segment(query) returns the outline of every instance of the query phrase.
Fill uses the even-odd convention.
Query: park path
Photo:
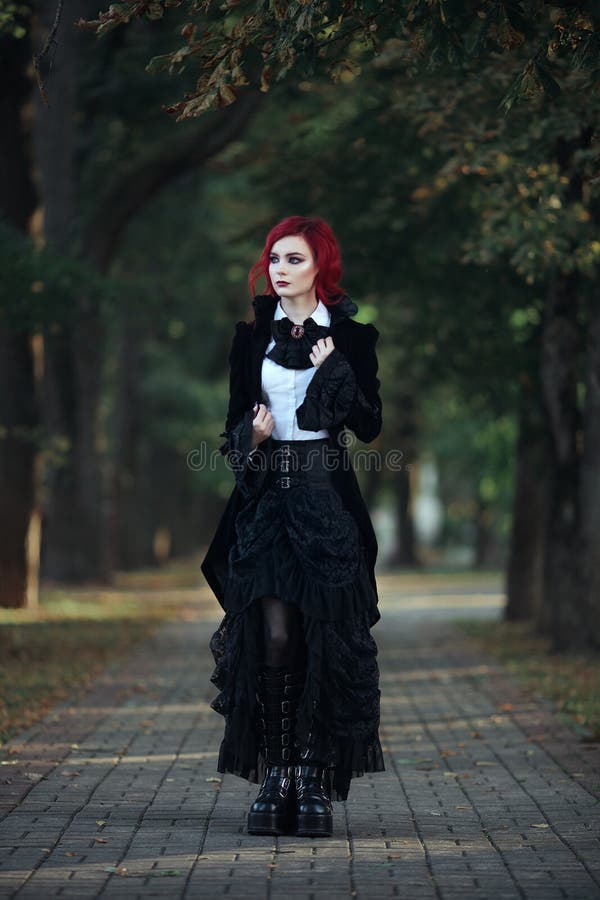
[[[258,788],[231,775],[221,776],[214,770],[223,721],[208,705],[216,691],[208,680],[213,666],[207,642],[220,617],[205,588],[191,592],[188,616],[170,621],[74,702],[55,708],[42,722],[12,740],[0,754],[0,897],[20,900],[178,898],[381,898],[481,900],[589,900],[600,897],[600,745],[582,742],[553,712],[551,704],[524,690],[500,666],[471,647],[451,621],[458,614],[499,617],[500,593],[470,582],[461,589],[428,588],[425,579],[401,580],[385,574],[379,577],[382,618],[372,631],[379,645],[382,699],[381,735],[387,771],[354,779],[347,802],[334,804],[334,836],[330,839],[276,838],[247,835],[246,814]]]

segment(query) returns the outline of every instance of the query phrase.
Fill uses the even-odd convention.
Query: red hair
[[[268,274],[269,260],[272,246],[281,238],[293,235],[302,235],[310,246],[316,263],[319,269],[315,282],[315,287],[318,297],[327,306],[333,305],[340,300],[344,292],[338,283],[342,273],[341,255],[337,240],[330,226],[321,218],[296,215],[284,218],[269,231],[262,254],[259,259],[251,268],[248,277],[248,285],[251,296],[254,297],[256,281],[263,275],[267,281],[267,293],[275,296],[276,292]]]

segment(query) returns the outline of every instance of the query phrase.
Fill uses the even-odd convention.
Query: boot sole
[[[247,830],[249,834],[266,835],[281,835],[293,833],[294,829],[294,824],[284,817],[274,813],[248,813]]]
[[[296,835],[301,836],[332,836],[333,827],[332,816],[314,815],[299,815],[297,819]]]

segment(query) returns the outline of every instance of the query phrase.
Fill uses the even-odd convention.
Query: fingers
[[[253,409],[255,413],[254,417],[254,421],[262,419],[268,411],[265,404],[262,403],[260,404],[255,403]]]
[[[331,336],[325,338],[319,339],[315,345],[313,345],[311,354],[309,356],[313,365],[317,366],[333,351],[334,347],[333,340]]]
[[[266,405],[262,403],[259,405],[255,404],[252,410],[256,410],[258,405],[258,411],[254,413],[253,422],[253,426],[258,427],[263,430],[270,424],[272,428],[274,424],[271,412],[267,409]]]
[[[322,351],[333,349],[333,340],[331,336],[326,336],[328,337],[319,339],[315,345],[313,345],[312,350],[314,352],[318,349],[324,350]]]

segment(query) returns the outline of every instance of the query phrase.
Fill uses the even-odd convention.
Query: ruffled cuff
[[[316,431],[333,427],[343,423],[351,410],[357,395],[357,384],[354,372],[346,357],[335,347],[319,367],[309,383],[304,400],[296,410],[297,421],[300,428],[305,430]]]
[[[234,428],[219,434],[227,439],[219,448],[220,453],[227,456],[233,472],[238,487],[245,496],[251,496],[257,493],[261,480],[256,469],[247,463],[258,447],[252,449],[252,440],[254,412],[251,408],[244,415]]]

